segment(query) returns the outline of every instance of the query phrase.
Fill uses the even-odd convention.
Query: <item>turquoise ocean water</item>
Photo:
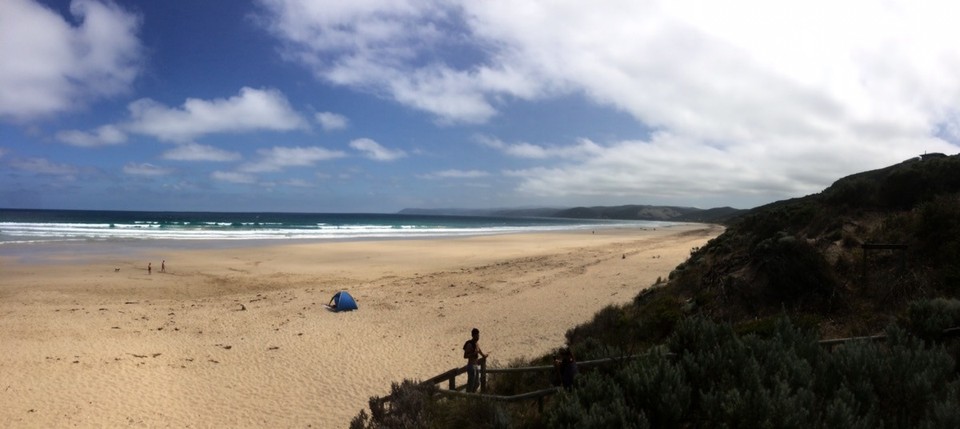
[[[392,214],[290,213],[169,212],[117,211],[34,210],[0,209],[0,247],[21,247],[33,244],[99,242],[129,243],[138,242],[256,241],[265,240],[273,242],[287,240],[312,241],[423,238],[434,238],[551,231],[582,230],[623,227],[636,228],[666,226],[663,222],[586,220],[574,219],[411,215]]]

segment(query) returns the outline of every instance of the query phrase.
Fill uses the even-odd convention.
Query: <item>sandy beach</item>
[[[194,250],[155,248],[129,252],[63,255],[53,258],[0,257],[0,419],[10,427],[346,427],[371,396],[388,393],[391,382],[427,378],[463,364],[461,345],[473,327],[481,329],[481,344],[496,367],[518,358],[538,356],[564,344],[564,333],[608,304],[626,302],[669,272],[695,248],[722,232],[721,227],[693,224],[655,229],[627,229],[508,235],[447,239],[339,242]],[[358,301],[359,311],[335,313],[324,308],[333,293],[347,289]]]

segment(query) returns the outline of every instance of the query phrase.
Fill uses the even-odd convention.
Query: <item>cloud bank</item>
[[[503,0],[432,2],[318,2],[303,0],[262,0],[266,27],[284,44],[287,58],[308,68],[323,81],[367,91],[433,115],[442,123],[485,123],[498,114],[502,105],[512,100],[541,101],[579,95],[597,104],[625,112],[653,131],[651,137],[633,140],[536,143],[499,141],[493,136],[484,144],[507,155],[526,159],[565,160],[509,172],[521,181],[519,190],[536,195],[660,195],[667,199],[721,192],[745,195],[794,195],[817,191],[841,175],[887,165],[924,152],[957,152],[960,139],[960,83],[955,71],[960,69],[960,29],[951,18],[960,15],[960,4],[949,2],[868,1],[734,2],[673,1],[556,2]]]

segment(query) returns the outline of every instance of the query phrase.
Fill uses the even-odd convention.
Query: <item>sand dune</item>
[[[626,302],[684,260],[692,249],[720,233],[719,226],[686,225],[655,230],[625,229],[434,240],[367,241],[199,250],[146,249],[134,252],[20,260],[9,257],[0,259],[0,404],[0,419],[13,427],[345,427],[371,396],[387,393],[391,383],[407,378],[427,378],[464,363],[459,348],[473,326],[482,330],[481,343],[496,365],[516,358],[539,356],[563,344],[565,331],[609,304]],[[360,311],[333,314],[323,306],[340,289],[348,289],[360,304]],[[166,272],[159,272],[160,260],[166,259]],[[153,262],[153,273],[147,274],[146,263]]]

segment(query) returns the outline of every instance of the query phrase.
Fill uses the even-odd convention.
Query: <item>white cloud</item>
[[[321,125],[324,130],[328,131],[339,130],[347,128],[349,122],[348,118],[342,115],[330,112],[320,112],[315,115],[316,119]]]
[[[154,177],[167,175],[171,173],[170,169],[161,167],[148,163],[127,163],[123,168],[123,172],[129,175]]]
[[[580,139],[576,145],[568,146],[544,146],[523,142],[511,144],[506,143],[499,139],[486,136],[476,136],[475,140],[481,144],[498,150],[512,157],[534,159],[563,158],[587,158],[600,154],[602,151],[601,147],[588,139]]]
[[[239,133],[263,130],[278,131],[287,131],[307,128],[306,122],[289,104],[283,94],[276,90],[243,87],[238,95],[225,99],[204,100],[191,98],[186,100],[181,108],[170,108],[150,99],[141,99],[128,105],[132,120],[126,127],[129,131],[153,136],[162,140],[178,142],[188,141],[207,134],[216,133]]]
[[[287,167],[304,167],[314,165],[316,162],[340,158],[347,155],[340,151],[334,151],[319,147],[274,147],[269,149],[260,149],[256,152],[261,156],[257,161],[240,166],[240,171],[247,173],[271,172],[280,171]]]
[[[240,184],[251,184],[256,183],[256,178],[254,175],[237,172],[214,171],[211,175],[211,178],[217,181]]]
[[[496,114],[496,110],[486,98],[481,83],[473,73],[453,70],[447,67],[438,65],[432,67],[420,69],[405,74],[392,76],[389,90],[398,102],[435,114],[445,122],[484,123]]]
[[[455,2],[435,1],[403,1],[319,2],[304,0],[261,0],[268,14],[264,18],[269,29],[287,44],[289,58],[311,67],[318,77],[331,82],[381,94],[400,102],[434,114],[446,122],[484,122],[497,112],[485,95],[488,91],[500,94],[530,96],[538,85],[531,85],[528,76],[506,67],[475,67],[460,69],[450,67],[436,54],[446,51],[461,51],[485,48],[485,42],[471,39],[459,26],[463,18],[460,5]]]
[[[56,134],[56,138],[62,142],[73,146],[84,147],[96,147],[114,145],[125,143],[127,139],[126,134],[117,127],[113,125],[104,125],[91,132],[87,132],[75,130],[63,131]]]
[[[305,180],[301,179],[291,179],[279,183],[282,185],[295,187],[306,188],[310,188],[315,186],[314,184]]]
[[[241,159],[241,154],[224,150],[212,146],[193,143],[186,143],[184,144],[179,144],[173,149],[167,151],[162,154],[162,159],[182,161],[205,161],[222,162],[235,161]]]
[[[549,167],[536,167],[506,171],[505,175],[520,180],[518,190],[524,194],[543,198],[580,197],[595,201],[602,199],[628,201],[640,195],[652,202],[690,204],[695,201],[710,204],[731,204],[748,207],[788,196],[800,196],[820,191],[823,186],[815,183],[828,172],[843,168],[844,162],[857,156],[877,156],[870,153],[860,153],[843,146],[829,148],[797,142],[793,150],[771,155],[763,145],[726,148],[707,145],[697,140],[666,133],[656,133],[651,139],[642,141],[620,141],[605,145],[597,145],[593,156],[569,160],[562,164]],[[810,160],[810,164],[796,164],[798,157]]]
[[[491,176],[489,172],[478,170],[467,170],[449,169],[447,170],[439,171],[420,176],[421,178],[428,179],[473,179]]]
[[[72,177],[80,172],[78,168],[71,165],[52,162],[44,158],[26,158],[24,159],[16,159],[11,161],[10,165],[16,169],[33,173],[48,175]]]
[[[125,92],[140,72],[143,48],[137,37],[140,25],[140,18],[112,3],[93,0],[74,0],[69,8],[76,25],[67,21],[56,12],[31,0],[0,0],[0,58],[5,59],[0,62],[0,116],[22,121],[73,109],[97,99]]]
[[[391,150],[384,147],[371,139],[365,138],[350,141],[350,147],[356,150],[363,152],[367,158],[379,161],[392,161],[406,156],[405,152],[401,150]]]

